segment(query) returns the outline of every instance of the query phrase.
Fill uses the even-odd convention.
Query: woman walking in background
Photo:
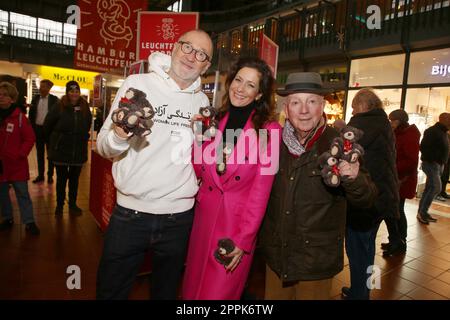
[[[80,97],[80,89],[79,84],[75,81],[69,81],[66,85],[66,95],[62,97],[57,107],[52,110],[47,116],[44,125],[44,129],[47,137],[50,137],[50,148],[49,157],[55,165],[57,174],[57,181],[56,185],[57,195],[57,206],[55,211],[55,215],[62,215],[66,192],[66,185],[68,180],[69,184],[69,194],[68,201],[70,214],[78,215],[83,212],[76,204],[79,178],[83,164],[87,161],[87,157],[89,134],[92,117],[87,101]]]

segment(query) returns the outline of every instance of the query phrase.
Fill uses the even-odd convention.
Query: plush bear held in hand
[[[234,243],[231,239],[227,238],[223,239],[218,240],[218,246],[216,250],[214,252],[214,256],[217,262],[226,266],[232,261],[232,257],[228,257],[224,256],[227,255],[232,252],[235,248],[235,244]]]
[[[218,123],[215,119],[217,113],[215,108],[210,106],[206,107],[201,107],[199,110],[200,115],[203,117],[202,120],[196,121],[194,123],[194,133],[198,141],[203,141],[209,138],[215,137],[218,127]]]
[[[340,132],[340,137],[335,138],[332,143],[330,148],[330,152],[332,156],[337,157],[339,153],[341,159],[346,161],[352,163],[356,162],[364,153],[364,149],[356,141],[360,139],[363,135],[363,131],[356,128],[349,126],[345,126]]]
[[[332,187],[338,187],[342,179],[338,165],[339,163],[339,154],[335,157],[329,152],[324,152],[319,158],[319,163],[321,167],[321,173],[325,184]]]
[[[152,119],[155,113],[153,107],[146,98],[146,94],[138,89],[129,88],[126,92],[124,97],[121,98],[118,108],[114,110],[111,117],[114,124],[120,127],[128,134],[143,137],[151,133],[151,128],[153,124]]]

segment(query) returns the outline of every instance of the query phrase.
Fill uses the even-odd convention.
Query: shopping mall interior
[[[101,43],[92,40],[106,22],[99,10],[98,25],[93,32],[94,22],[81,23],[76,13],[93,16],[105,0],[78,1],[74,0],[18,0],[0,2],[0,81],[14,81],[24,105],[29,105],[42,80],[49,79],[54,83],[51,93],[59,97],[64,96],[66,81],[77,80],[94,116],[89,149],[89,160],[83,167],[80,179],[78,205],[84,213],[72,216],[66,207],[62,216],[55,216],[56,200],[55,183],[31,183],[38,173],[35,147],[29,155],[30,177],[29,188],[36,220],[41,232],[39,236],[29,235],[21,224],[17,203],[11,187],[15,221],[13,228],[0,232],[0,300],[95,300],[97,270],[103,246],[103,237],[115,199],[115,191],[110,170],[104,174],[102,160],[95,150],[96,131],[106,118],[120,86],[129,74],[147,72],[149,51],[144,51],[145,29],[138,29],[144,22],[144,12],[168,14],[195,12],[193,26],[208,31],[213,41],[214,53],[209,70],[201,77],[202,87],[214,107],[219,107],[224,92],[226,73],[238,57],[262,55],[264,39],[268,39],[277,55],[274,63],[272,59],[276,87],[284,87],[289,73],[307,71],[320,73],[324,86],[334,92],[326,97],[325,111],[329,125],[338,119],[349,121],[352,115],[352,101],[359,89],[370,87],[379,95],[387,114],[396,109],[404,109],[421,133],[438,121],[439,114],[450,111],[450,0],[344,0],[318,1],[279,0],[247,1],[156,0],[118,1],[135,15],[129,21],[130,38]],[[387,228],[383,222],[377,234],[375,264],[381,270],[375,282],[380,284],[370,292],[372,300],[450,300],[450,199],[433,200],[430,212],[438,219],[437,223],[421,224],[416,219],[420,197],[426,177],[419,167],[417,197],[406,202],[406,213],[408,224],[407,251],[402,255],[384,257],[380,245],[388,240]],[[262,300],[264,296],[265,263],[257,247],[243,298]],[[130,300],[150,299],[151,261],[147,261],[135,282]],[[349,263],[345,255],[343,271],[333,278],[331,299],[342,300],[341,288],[350,284]],[[67,283],[74,266],[81,271],[81,287],[69,289]],[[173,23],[173,16],[162,17],[166,28],[176,33],[180,26]],[[280,113],[284,99],[277,95],[277,106]],[[372,25],[374,17],[379,19],[379,27]],[[368,11],[368,6],[375,6],[375,11]]]

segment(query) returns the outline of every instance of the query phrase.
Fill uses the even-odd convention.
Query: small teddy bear
[[[215,108],[210,106],[206,107],[201,107],[199,110],[200,115],[202,116],[202,120],[196,121],[194,123],[194,133],[198,141],[203,141],[209,138],[215,137],[218,129],[218,122],[214,119],[217,113]]]
[[[363,131],[359,129],[350,126],[346,126],[340,130],[340,137],[336,137],[333,141],[331,145],[330,150],[331,155],[336,157],[339,153],[341,159],[346,161],[352,163],[356,162],[364,153],[364,149],[356,141],[360,139],[363,135]]]
[[[153,107],[146,98],[146,94],[138,89],[129,88],[126,92],[124,97],[120,99],[118,108],[112,112],[111,116],[113,123],[122,128],[130,136],[134,135],[143,137],[151,133],[151,128],[153,125],[152,119],[155,113]]]
[[[214,252],[214,256],[216,260],[216,261],[225,266],[226,266],[232,261],[232,257],[225,257],[235,249],[235,243],[229,238],[219,239],[217,248]]]
[[[226,170],[227,162],[233,150],[233,145],[229,143],[227,143],[223,145],[222,153],[222,157],[217,160],[219,160],[216,166],[216,170],[219,175],[221,175],[225,174]]]
[[[319,163],[321,167],[321,173],[325,184],[331,187],[335,187],[339,186],[342,179],[338,165],[339,161],[338,157],[333,156],[330,152],[326,151],[319,158]]]

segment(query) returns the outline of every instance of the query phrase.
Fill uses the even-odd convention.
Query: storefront
[[[390,55],[370,58],[356,59],[351,62],[349,85],[346,106],[346,121],[350,120],[352,111],[351,103],[358,89],[362,87],[373,87],[383,102],[387,114],[396,109],[402,108],[407,111],[410,117],[410,123],[415,123],[421,132],[438,121],[439,114],[443,112],[450,112],[450,48],[413,52],[408,55],[404,54]]]
[[[444,112],[450,112],[450,48],[412,52],[408,54],[400,54],[360,59],[356,59],[351,62],[349,85],[346,104],[346,123],[350,120],[352,111],[351,102],[360,87],[373,87],[383,102],[384,108],[387,114],[396,109],[403,108],[409,115],[409,122],[416,125],[423,136],[423,132],[438,121],[439,115]],[[418,195],[423,190],[425,179],[423,172],[419,170]]]

